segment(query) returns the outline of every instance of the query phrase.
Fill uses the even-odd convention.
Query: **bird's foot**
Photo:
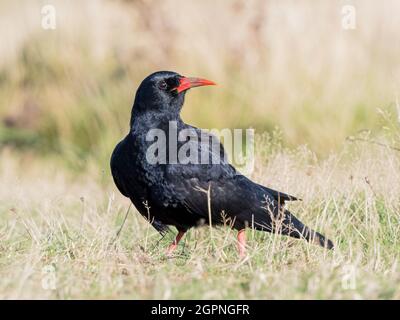
[[[166,255],[169,258],[173,256],[173,252],[175,251],[177,247],[179,242],[183,236],[185,232],[186,231],[179,231],[178,234],[175,239],[170,245],[167,250]]]
[[[245,229],[240,229],[237,236],[238,242],[238,246],[239,256],[242,261],[247,256],[246,251],[246,246]]]
[[[173,256],[173,252],[176,250],[177,246],[177,244],[173,243],[168,247],[168,248],[166,252],[166,256],[169,258]]]

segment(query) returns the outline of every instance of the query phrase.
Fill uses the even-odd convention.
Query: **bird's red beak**
[[[210,85],[215,85],[217,84],[212,81],[205,79],[190,77],[181,77],[179,85],[174,89],[179,93],[181,92],[189,89],[195,87]]]

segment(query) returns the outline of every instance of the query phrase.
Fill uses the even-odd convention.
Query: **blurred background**
[[[0,8],[0,149],[43,158],[51,158],[74,170],[82,170],[92,165],[108,169],[109,158],[115,144],[127,133],[131,108],[136,88],[144,77],[157,70],[173,70],[184,75],[205,77],[219,83],[218,87],[189,93],[183,113],[185,122],[204,128],[255,128],[257,133],[276,132],[283,145],[290,148],[305,144],[319,156],[324,157],[341,147],[349,136],[368,130],[375,136],[390,135],[399,118],[395,100],[400,88],[400,34],[400,1],[282,1],[240,0],[202,1],[111,0],[83,1],[13,1],[1,0]],[[42,28],[42,7],[49,4],[56,9],[56,30]],[[343,29],[343,5],[353,5],[356,10],[355,29]]]

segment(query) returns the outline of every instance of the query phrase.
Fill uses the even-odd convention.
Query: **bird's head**
[[[166,71],[162,71],[158,72],[155,72],[144,79],[137,90],[134,105],[134,111],[141,112],[153,112],[164,113],[174,115],[178,115],[183,105],[186,91],[191,88],[196,87],[210,85],[215,85],[215,83],[206,79],[186,77],[174,72]]]

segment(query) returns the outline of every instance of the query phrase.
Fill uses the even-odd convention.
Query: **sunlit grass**
[[[42,160],[31,158],[27,168],[25,159],[12,153],[2,153],[0,201],[1,230],[0,279],[0,298],[207,298],[211,299],[226,298],[276,299],[311,298],[324,299],[337,298],[398,299],[400,294],[397,284],[400,278],[398,263],[400,249],[399,182],[400,163],[397,151],[375,146],[351,144],[338,154],[323,161],[315,161],[308,149],[285,150],[278,146],[269,145],[264,141],[264,145],[258,145],[257,150],[270,150],[268,158],[258,157],[252,177],[257,181],[301,197],[303,201],[290,204],[289,209],[308,225],[325,234],[334,241],[336,248],[333,252],[294,239],[248,230],[248,257],[243,261],[239,261],[236,249],[236,232],[226,227],[215,229],[211,235],[208,227],[193,229],[186,235],[173,258],[166,258],[165,251],[174,234],[169,234],[160,241],[160,237],[132,207],[118,239],[115,238],[130,202],[119,195],[106,168],[96,169],[79,177],[58,168],[54,161],[47,162],[45,171]],[[43,290],[42,283],[47,275],[44,271],[49,266],[54,267],[56,279],[56,290]]]
[[[397,99],[399,86],[400,20],[394,17],[400,9],[399,1],[352,1],[357,9],[357,29],[345,32],[341,26],[341,1],[320,2],[302,1],[181,1],[178,7],[175,1],[103,1],[75,4],[63,1],[52,1],[57,11],[57,28],[54,32],[40,29],[40,1],[1,1],[0,47],[0,298],[200,298],[217,299],[334,298],[399,299],[400,205],[399,121],[400,109]],[[337,246],[333,253],[300,241],[248,230],[248,259],[239,262],[236,250],[235,232],[226,227],[213,230],[212,238],[208,228],[190,230],[173,259],[166,259],[164,253],[173,233],[162,239],[132,208],[119,237],[114,241],[129,204],[114,187],[109,170],[109,158],[114,146],[127,132],[135,90],[143,78],[156,70],[173,70],[185,75],[206,77],[218,83],[216,87],[193,90],[188,93],[183,113],[184,121],[203,128],[255,128],[257,132],[256,167],[251,177],[256,181],[300,197],[304,201],[289,204],[289,208],[309,226],[327,235]],[[49,266],[55,269],[56,290],[44,290],[42,282]],[[348,284],[348,274],[354,271],[354,286]]]
[[[204,128],[255,128],[257,132],[281,130],[284,144],[291,147],[306,144],[319,155],[325,156],[341,147],[347,136],[357,134],[358,130],[370,129],[375,136],[383,133],[377,108],[395,113],[394,103],[398,88],[398,45],[396,41],[400,28],[394,19],[382,19],[399,8],[397,2],[388,0],[381,10],[375,10],[375,2],[356,1],[359,22],[355,30],[345,32],[340,23],[341,1],[312,5],[307,0],[296,6],[282,6],[280,1],[265,2],[254,0],[241,5],[228,1],[185,2],[178,11],[172,0],[157,4],[158,10],[151,10],[152,2],[119,2],[105,1],[81,5],[79,11],[64,2],[54,2],[58,15],[58,28],[54,31],[43,30],[31,14],[39,12],[39,2],[32,2],[22,10],[11,3],[5,6],[4,17],[16,21],[25,18],[25,24],[3,29],[4,36],[14,40],[3,50],[0,68],[0,143],[32,148],[42,153],[58,153],[69,165],[78,169],[85,168],[87,160],[95,158],[103,165],[108,162],[110,150],[127,131],[135,91],[141,80],[150,73],[161,69],[174,70],[186,75],[202,76],[217,81],[218,87],[194,90],[188,94],[182,117],[188,122]],[[212,26],[200,16],[211,16],[222,11]],[[378,34],[371,31],[378,25],[382,32]]]

